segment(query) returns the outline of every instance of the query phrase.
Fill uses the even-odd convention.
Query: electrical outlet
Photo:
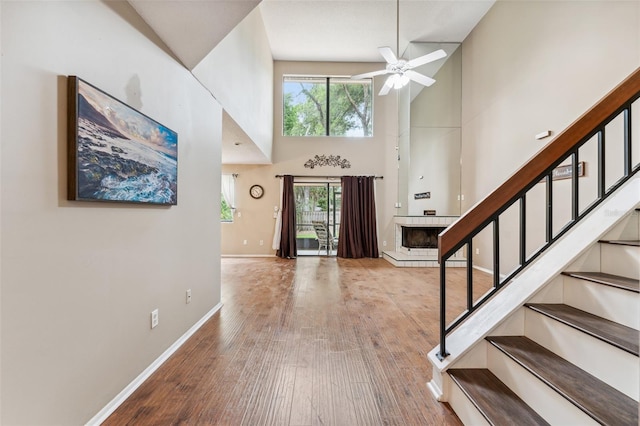
[[[383,247],[386,247],[387,245],[387,241],[383,241]]]
[[[263,240],[259,240],[259,245],[262,246],[264,245],[264,241]]]
[[[159,311],[160,310],[156,309],[151,312],[151,327],[152,329],[156,327],[158,325],[159,321]]]
[[[191,289],[188,289],[186,292],[186,302],[187,304],[191,303]]]
[[[247,245],[248,243],[248,241],[247,240],[243,240],[243,245]]]
[[[475,254],[478,255],[480,254],[480,249],[478,248],[475,249]]]

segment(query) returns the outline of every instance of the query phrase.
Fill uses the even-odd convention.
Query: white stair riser
[[[601,272],[603,272],[636,279],[640,279],[640,268],[637,266],[640,265],[640,247],[601,243],[600,245],[601,257]]]
[[[541,345],[592,375],[629,396],[637,401],[639,397],[640,371],[637,357],[631,354],[555,320],[532,310],[528,308],[525,313],[525,336]]]
[[[636,240],[640,238],[640,212],[633,211],[619,222],[615,227],[608,232],[602,239],[607,240]]]
[[[601,260],[600,248],[601,244],[595,243],[590,247],[581,255],[576,258],[564,271],[601,271],[600,259]]]
[[[482,426],[486,425],[489,426],[489,424],[484,417],[478,410],[474,404],[470,401],[466,395],[450,377],[446,377],[450,382],[450,393],[448,401],[454,411],[464,425]]]
[[[577,308],[601,317],[635,329],[640,329],[640,294],[617,288],[571,277],[564,276],[564,303]]]
[[[529,372],[492,345],[488,345],[488,364],[490,371],[502,381],[528,405],[552,425],[577,426],[598,425],[594,420]]]

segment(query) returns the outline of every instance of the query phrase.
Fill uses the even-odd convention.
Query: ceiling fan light
[[[397,83],[398,85],[398,80],[399,76],[397,74],[393,74],[389,76],[386,82],[387,85],[391,87],[396,88]]]
[[[402,77],[398,74],[395,74],[394,77],[394,89],[399,89],[403,87],[403,81]]]
[[[387,63],[385,69],[351,76],[351,79],[359,79],[370,78],[378,75],[389,74],[385,82],[378,95],[383,96],[387,95],[392,88],[397,90],[406,86],[410,81],[414,81],[424,86],[428,87],[435,83],[435,79],[413,71],[413,68],[442,58],[446,56],[446,52],[442,49],[433,52],[408,61],[402,58],[398,58],[399,52],[399,9],[400,5],[399,0],[396,0],[396,53],[388,46],[381,47],[377,48]]]

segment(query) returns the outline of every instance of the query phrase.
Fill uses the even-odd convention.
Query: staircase
[[[541,291],[531,298],[471,351],[459,359],[445,371],[450,379],[448,401],[463,423],[469,425],[510,425],[591,425],[638,425],[638,404],[640,389],[639,338],[640,318],[640,208],[625,217],[601,239],[593,245]]]

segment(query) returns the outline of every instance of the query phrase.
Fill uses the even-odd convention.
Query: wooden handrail
[[[599,125],[640,92],[640,68],[637,68],[634,72],[546,146],[539,151],[532,159],[519,169],[505,182],[462,216],[439,236],[439,262],[442,263],[452,250],[482,225],[488,221],[502,208],[528,186],[541,179],[541,175],[559,160],[564,157],[578,144],[588,136]]]

